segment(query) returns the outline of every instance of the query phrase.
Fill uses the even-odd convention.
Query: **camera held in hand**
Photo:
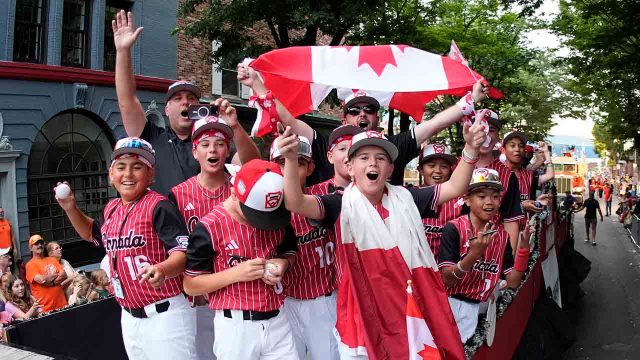
[[[200,119],[205,118],[209,116],[213,116],[218,117],[219,113],[218,112],[218,105],[200,104],[196,104],[188,106],[188,118],[193,121],[196,121]]]

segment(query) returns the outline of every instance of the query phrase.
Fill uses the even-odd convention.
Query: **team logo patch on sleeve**
[[[279,192],[270,192],[265,195],[265,208],[270,209],[278,207],[280,205],[280,201],[282,197],[282,191],[277,191]]]
[[[176,238],[176,242],[177,242],[179,247],[183,248],[187,248],[188,244],[188,236],[177,236]]]

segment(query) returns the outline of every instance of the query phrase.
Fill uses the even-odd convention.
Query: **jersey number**
[[[320,246],[315,247],[315,250],[319,257],[320,268],[324,268],[324,267],[332,264],[335,259],[334,250],[334,242],[327,242],[324,247]]]
[[[125,256],[123,259],[127,265],[131,279],[135,281],[137,277],[138,271],[145,267],[150,265],[146,256],[144,255],[138,255],[134,257],[132,256]]]

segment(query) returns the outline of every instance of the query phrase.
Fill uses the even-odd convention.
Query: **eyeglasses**
[[[377,113],[377,109],[374,107],[370,105],[366,105],[362,106],[354,106],[347,108],[345,113],[352,116],[355,116],[359,115],[361,111],[362,111],[366,112],[364,113],[370,115]]]

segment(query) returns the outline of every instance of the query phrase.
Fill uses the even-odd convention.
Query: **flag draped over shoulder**
[[[422,120],[424,105],[439,95],[446,94],[461,96],[467,93],[482,76],[456,60],[404,45],[378,45],[374,46],[319,46],[293,47],[274,50],[266,53],[251,62],[250,66],[260,73],[266,85],[295,117],[315,110],[333,88],[337,88],[342,99],[351,91],[364,90],[373,93],[381,104],[401,111],[410,115],[418,122]],[[502,97],[498,91],[494,95]]]
[[[409,278],[416,285],[412,298],[424,319],[438,354],[447,359],[464,359],[464,353],[457,328],[439,272],[425,237],[421,219],[410,192],[401,187],[387,185],[387,195],[383,197],[382,205],[389,211],[388,227],[370,202],[352,184],[345,190],[342,201],[341,226],[342,242],[339,249],[343,258],[344,274],[339,286],[336,329],[340,338],[342,349],[347,349],[353,355],[367,354],[370,359],[410,359],[410,344],[407,323],[407,301],[406,282]]]

